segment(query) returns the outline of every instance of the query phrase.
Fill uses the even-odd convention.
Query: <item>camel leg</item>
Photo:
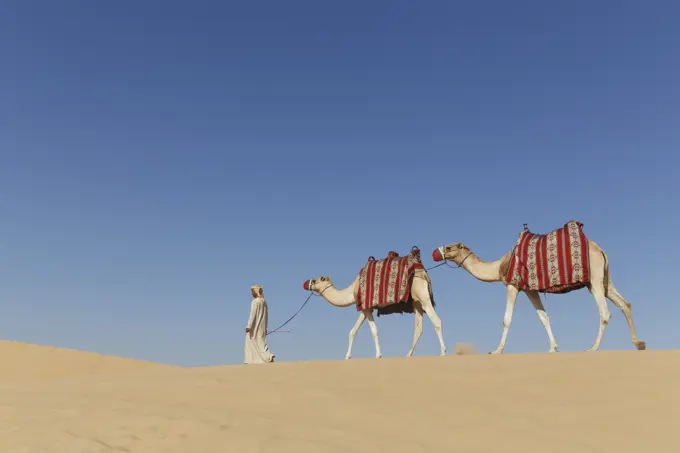
[[[597,337],[592,348],[586,351],[594,352],[599,349],[603,336],[605,330],[611,316],[605,296],[604,286],[601,279],[596,279],[595,282],[590,285],[589,289],[596,301],[600,317],[600,323]]]
[[[548,335],[549,336],[550,346],[549,352],[558,352],[558,346],[556,342],[551,329],[550,320],[545,310],[539,294],[538,292],[534,291],[530,291],[526,293],[538,315],[538,316]]]
[[[355,337],[358,331],[366,318],[365,312],[364,314],[363,310],[360,314],[358,319],[355,325],[351,330],[349,334],[349,344],[347,352],[345,359],[347,360],[351,359],[352,355],[352,351],[353,343]]]
[[[610,279],[607,287],[605,290],[605,296],[609,299],[620,309],[621,309],[628,323],[633,343],[638,350],[646,350],[646,343],[638,339],[635,328],[632,316],[632,304],[626,301],[615,288]]]
[[[365,310],[364,312],[370,328],[374,341],[376,349],[376,358],[381,358],[382,354],[381,353],[378,337],[378,330],[374,320],[372,310]]]
[[[512,317],[516,301],[519,291],[517,288],[511,285],[507,285],[506,288],[506,309],[504,317],[502,338],[496,350],[489,353],[490,354],[499,354],[503,353],[505,346],[509,329],[512,321]]]
[[[406,357],[412,356],[420,337],[422,333],[423,310],[419,303],[414,302],[414,311],[415,323],[414,332],[413,343]]]
[[[423,278],[416,278],[412,286],[412,296],[414,300],[419,301],[423,309],[432,323],[440,343],[440,356],[446,356],[446,348],[443,336],[442,321],[438,316],[432,304],[430,293],[430,283]]]
[[[429,295],[427,301],[428,302],[422,302],[423,309],[431,321],[433,325],[439,340],[440,344],[440,355],[445,357],[446,353],[446,348],[445,343],[443,338],[442,327],[442,323],[440,319],[429,301]]]

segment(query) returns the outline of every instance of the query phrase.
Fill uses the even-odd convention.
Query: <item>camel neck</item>
[[[354,295],[354,290],[358,281],[358,275],[354,282],[349,287],[339,290],[334,286],[332,285],[320,291],[321,296],[325,298],[330,304],[339,307],[345,307],[353,305],[356,303]]]
[[[493,262],[486,262],[482,260],[475,254],[472,254],[463,262],[462,267],[480,281],[489,282],[494,282],[499,281],[500,268],[503,258]]]

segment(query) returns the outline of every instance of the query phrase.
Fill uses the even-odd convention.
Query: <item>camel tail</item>
[[[601,251],[604,261],[604,272],[605,274],[603,283],[605,287],[605,294],[606,294],[609,287],[612,286],[612,282],[610,273],[609,268],[609,263],[607,254],[602,249]]]
[[[433,309],[434,308],[436,307],[436,304],[432,288],[432,284],[431,279],[430,281],[428,277],[428,289]]]

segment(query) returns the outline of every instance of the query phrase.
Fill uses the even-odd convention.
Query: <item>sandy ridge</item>
[[[674,452],[680,444],[676,426],[680,416],[680,351],[608,351],[588,353],[447,356],[285,363],[257,366],[226,366],[189,369],[70,351],[1,342],[0,361],[15,368],[15,377],[39,370],[40,380],[5,380],[0,387],[0,453],[141,452],[178,453],[228,452],[328,453],[363,452],[548,452]],[[58,365],[63,370],[55,374],[44,371]],[[31,361],[22,355],[30,350]]]

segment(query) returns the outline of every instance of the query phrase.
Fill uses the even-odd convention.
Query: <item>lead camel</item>
[[[330,278],[326,276],[305,281],[303,286],[306,290],[315,291],[336,307],[358,306],[359,318],[349,334],[349,343],[345,359],[351,359],[354,339],[363,322],[367,320],[374,340],[377,358],[382,357],[378,336],[378,331],[372,312],[377,311],[378,315],[398,313],[415,313],[415,324],[413,342],[407,356],[412,356],[422,332],[422,324],[423,312],[427,314],[433,325],[440,343],[440,355],[447,355],[442,332],[442,323],[435,310],[431,281],[420,260],[419,250],[415,249],[407,257],[399,258],[397,252],[391,252],[385,260],[374,260],[371,256],[367,263],[349,287],[340,290],[336,288]],[[403,265],[410,263],[410,272],[398,273],[399,261]],[[382,284],[386,291],[379,291],[374,284]],[[395,271],[391,278],[389,270]],[[400,286],[397,281],[408,284]],[[381,274],[381,268],[388,271]],[[393,302],[398,298],[402,302]],[[374,290],[377,297],[373,299]]]

